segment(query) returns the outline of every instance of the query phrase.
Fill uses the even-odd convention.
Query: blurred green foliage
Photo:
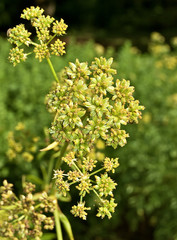
[[[0,110],[0,146],[1,144],[0,153],[0,170],[1,168],[0,177],[2,178],[8,176],[10,172],[6,163],[7,162],[5,153],[7,150],[7,131],[11,130],[16,126],[18,122],[23,122],[27,128],[36,136],[41,135],[43,132],[44,127],[50,127],[51,115],[47,111],[44,103],[45,97],[52,85],[53,77],[48,67],[47,62],[44,61],[39,65],[37,60],[29,59],[26,64],[19,65],[15,69],[8,61],[8,56],[10,45],[4,40],[0,38]],[[53,63],[57,70],[59,71],[67,65],[69,61],[75,61],[76,54],[81,61],[85,61],[88,59],[92,60],[96,54],[93,46],[93,42],[89,42],[83,49],[79,46],[75,45],[74,43],[68,46],[68,54],[63,58],[53,58]],[[89,50],[93,48],[93,52]]]
[[[114,151],[110,148],[105,149],[111,157],[119,157],[120,165],[116,176],[116,180],[119,184],[116,196],[119,205],[111,221],[97,219],[94,214],[88,217],[88,223],[82,222],[69,216],[76,238],[86,240],[90,239],[127,240],[140,240],[144,239],[161,240],[177,240],[177,229],[176,225],[177,219],[177,189],[176,185],[177,179],[177,104],[177,52],[175,48],[171,49],[159,35],[159,39],[155,39],[150,43],[149,53],[142,53],[128,42],[117,52],[114,52],[112,48],[104,49],[102,46],[90,41],[84,44],[76,44],[73,39],[66,49],[67,53],[64,57],[52,59],[57,70],[59,71],[68,64],[68,61],[74,61],[76,56],[81,61],[86,61],[90,62],[96,55],[103,55],[107,57],[114,56],[115,61],[114,66],[118,71],[118,78],[122,78],[129,79],[136,90],[135,95],[146,108],[143,114],[143,118],[138,125],[132,125],[127,127],[130,134],[127,145]],[[15,184],[16,179],[13,179],[16,173],[11,170],[6,156],[7,146],[7,133],[15,127],[19,121],[25,123],[30,132],[36,136],[44,136],[43,129],[50,126],[50,116],[45,108],[44,101],[46,93],[48,92],[53,80],[50,72],[47,67],[45,62],[39,64],[35,61],[29,60],[25,63],[14,68],[9,64],[7,59],[9,48],[9,44],[0,38],[0,145],[0,177],[2,178],[10,176]],[[35,166],[35,160],[33,160],[28,170],[29,173]],[[63,207],[69,208],[68,203]],[[93,198],[88,201],[94,201]]]
[[[118,54],[119,72],[121,77],[129,79],[135,87],[137,96],[142,104],[146,107],[141,123],[137,127],[129,127],[130,137],[127,148],[119,149],[114,154],[120,156],[120,173],[118,174],[119,182],[120,209],[121,213],[118,211],[118,217],[121,224],[121,218],[124,218],[132,232],[138,229],[140,237],[135,239],[144,239],[145,233],[150,239],[154,238],[159,240],[168,239],[174,240],[177,239],[177,228],[176,224],[177,220],[177,189],[176,185],[177,179],[177,137],[177,52],[168,50],[164,53],[165,43],[150,43],[151,54],[142,54],[136,53],[136,49],[132,48],[130,43],[127,43]],[[153,235],[148,236],[153,228]]]

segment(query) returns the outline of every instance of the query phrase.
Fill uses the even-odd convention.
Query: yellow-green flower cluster
[[[54,176],[59,193],[65,197],[70,190],[71,186],[75,184],[76,188],[79,192],[80,200],[78,204],[73,206],[71,212],[76,216],[78,216],[85,220],[87,215],[87,211],[91,207],[86,207],[83,199],[88,194],[95,193],[99,201],[98,213],[97,216],[102,218],[106,216],[110,218],[117,204],[114,201],[114,197],[113,192],[117,185],[114,181],[108,174],[110,172],[114,173],[116,169],[119,165],[118,158],[104,158],[101,162],[89,155],[94,148],[97,141],[104,141],[106,145],[116,148],[118,145],[123,146],[126,144],[126,138],[130,135],[121,127],[133,122],[137,123],[141,116],[141,111],[145,108],[139,105],[139,101],[134,99],[133,95],[134,89],[130,84],[130,81],[115,79],[112,76],[116,74],[116,70],[112,68],[113,58],[107,59],[101,57],[95,59],[89,67],[87,63],[80,63],[78,59],[73,63],[69,63],[69,67],[66,67],[60,76],[59,83],[55,85],[53,90],[49,93],[46,100],[49,111],[55,114],[54,120],[51,127],[50,131],[57,143],[64,144],[69,144],[70,148],[62,159],[71,169],[66,173],[62,170],[55,170]],[[98,174],[104,171],[101,175]]]
[[[58,34],[56,35],[61,35],[65,34],[66,30],[68,26],[65,24],[63,19],[61,19],[59,23],[57,20],[56,20],[53,25],[53,33]]]
[[[107,172],[112,171],[112,173],[114,173],[116,168],[119,166],[118,158],[113,159],[115,158],[110,158],[106,157],[104,160],[104,168],[105,168]]]
[[[65,50],[65,44],[67,43],[60,41],[62,40],[57,39],[54,43],[55,44],[51,44],[51,53],[54,55],[58,56],[62,55],[66,53]]]
[[[97,176],[97,175],[95,176],[96,180],[96,185],[93,187],[99,191],[99,195],[102,197],[103,196],[107,197],[109,195],[113,197],[113,191],[116,187],[117,184],[109,177],[107,173],[103,174],[102,173],[101,177]]]
[[[96,139],[102,138],[107,144],[115,148],[119,145],[123,147],[126,143],[126,139],[129,135],[122,128],[122,126],[133,122],[137,123],[139,118],[141,118],[141,111],[145,108],[139,105],[139,101],[134,99],[133,94],[134,88],[130,86],[130,82],[123,79],[122,81],[118,79],[114,81],[113,74],[115,74],[117,70],[111,68],[112,58],[107,60],[104,57],[96,58],[89,67],[87,63],[81,63],[77,59],[75,63],[71,63],[65,69],[59,84],[56,84],[54,90],[49,93],[47,97],[47,104],[50,112],[54,112],[56,115],[51,128],[51,132],[56,141],[63,142],[67,141],[73,144],[74,149],[84,156],[84,151],[90,151]]]
[[[64,171],[60,170],[54,170],[54,175],[53,179],[55,179],[55,182],[58,189],[61,195],[62,194],[64,196],[65,196],[68,194],[66,193],[70,191],[69,185],[67,180],[66,182],[63,178],[64,174]]]
[[[23,44],[27,45],[28,47],[31,42],[31,39],[29,38],[31,34],[31,33],[26,30],[24,24],[21,24],[17,25],[17,26],[13,28],[8,30],[8,33],[9,41],[12,45],[13,44],[17,45],[18,47]]]
[[[21,18],[29,20],[40,17],[42,15],[44,11],[45,10],[41,9],[38,7],[31,6],[30,8],[27,8],[23,10],[23,14],[21,14]]]
[[[87,214],[88,213],[84,210],[90,210],[90,207],[85,207],[85,202],[79,202],[78,205],[74,205],[72,208],[71,212],[76,218],[77,216],[83,219],[84,220],[86,220]]]
[[[36,45],[34,49],[35,57],[39,59],[40,62],[44,59],[49,57],[50,55],[49,48],[48,50],[47,44],[43,43],[39,45]]]
[[[97,216],[103,218],[106,216],[110,219],[112,217],[111,213],[114,213],[115,209],[115,208],[117,205],[114,201],[114,200],[112,197],[109,202],[109,200],[105,200],[102,202],[102,206],[100,207],[99,207],[98,211]]]
[[[66,173],[62,170],[54,170],[54,177],[56,185],[60,195],[67,196],[67,194],[70,190],[71,186],[75,184],[76,189],[79,190],[80,200],[78,204],[73,206],[71,212],[74,216],[78,216],[85,220],[87,214],[87,210],[92,209],[89,207],[85,207],[85,201],[82,200],[86,195],[92,192],[96,194],[98,198],[98,202],[99,206],[98,211],[98,216],[102,217],[107,216],[110,218],[111,215],[114,211],[116,205],[114,202],[114,206],[111,211],[107,210],[106,214],[101,214],[99,209],[106,206],[103,205],[107,204],[114,199],[113,192],[117,185],[114,181],[108,174],[107,172],[113,171],[119,166],[118,159],[109,158],[105,158],[102,165],[100,169],[96,165],[97,161],[94,159],[89,158],[91,157],[76,158],[74,152],[68,152],[62,159],[71,169]],[[107,171],[100,176],[97,174],[101,171]],[[94,167],[97,170],[93,171]]]
[[[19,63],[25,61],[27,59],[27,55],[28,54],[24,53],[24,49],[21,49],[17,47],[16,47],[14,48],[13,48],[10,50],[9,57],[10,62],[14,65],[12,66],[15,66]]]
[[[0,238],[3,239],[15,240],[22,239],[26,240],[29,239],[33,239],[40,240],[43,234],[43,228],[52,230],[54,227],[54,219],[48,214],[52,213],[55,209],[56,204],[56,200],[48,197],[47,193],[43,193],[42,196],[33,194],[36,186],[31,183],[27,183],[25,182],[23,187],[24,195],[22,195],[18,198],[14,193],[12,188],[13,184],[8,183],[6,179],[3,182],[3,186],[0,187],[0,214],[1,218],[0,225]],[[47,212],[47,216],[43,211]]]
[[[13,28],[8,30],[9,43],[16,45],[11,51],[9,57],[10,63],[11,61],[15,67],[17,63],[26,60],[27,56],[33,52],[35,53],[35,57],[41,61],[45,58],[49,58],[51,54],[59,56],[65,54],[65,43],[60,40],[55,38],[65,34],[66,32],[67,26],[62,18],[59,22],[52,17],[43,15],[44,10],[37,7],[32,7],[25,9],[21,15],[21,18],[25,19],[30,21],[31,25],[35,28],[38,41],[38,43],[33,42],[30,38],[31,34],[27,29],[26,31],[24,24],[20,24]],[[30,46],[34,46],[34,50],[29,52],[24,52],[26,51],[25,46]]]

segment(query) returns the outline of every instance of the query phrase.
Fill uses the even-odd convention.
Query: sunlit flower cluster
[[[122,128],[122,126],[133,122],[137,123],[139,118],[141,118],[141,110],[145,108],[139,105],[139,101],[134,99],[133,94],[134,88],[130,86],[130,82],[125,80],[114,80],[113,76],[116,72],[116,70],[111,68],[111,66],[113,59],[111,58],[107,60],[102,57],[100,58],[96,58],[89,67],[87,63],[81,63],[77,59],[75,63],[70,63],[68,68],[66,67],[60,81],[51,92],[47,95],[47,104],[49,111],[55,113],[55,117],[51,128],[51,132],[56,141],[61,142],[61,143],[66,141],[73,145],[74,151],[83,156],[85,152],[89,152],[97,139],[101,138],[109,145],[115,148],[119,145],[123,147],[126,143],[126,139],[129,135]]]
[[[33,42],[33,41],[30,37],[32,33],[25,29],[24,24],[20,24],[13,28],[8,30],[9,43],[16,45],[10,52],[9,59],[11,63],[15,66],[20,62],[26,60],[27,56],[33,52],[35,53],[35,57],[41,61],[45,58],[49,58],[51,54],[59,56],[65,54],[65,43],[56,38],[66,33],[67,26],[62,18],[59,22],[52,17],[43,15],[44,10],[37,7],[31,7],[26,9],[25,9],[21,15],[21,18],[25,19],[30,21],[32,26],[35,28],[37,37],[38,39],[38,43]],[[34,50],[31,52],[26,52],[25,44],[27,46],[34,46]]]
[[[113,60],[112,58],[108,59],[101,57],[95,59],[89,67],[87,63],[80,63],[78,58],[75,63],[70,63],[61,74],[60,82],[55,85],[53,90],[48,94],[46,100],[49,111],[55,115],[50,131],[53,137],[60,145],[68,143],[70,147],[68,153],[61,159],[72,169],[67,172],[63,170],[55,170],[54,177],[58,191],[66,197],[72,185],[75,185],[77,190],[79,190],[80,200],[77,205],[73,206],[71,212],[76,216],[86,219],[86,211],[90,209],[85,206],[86,202],[83,198],[92,192],[97,196],[99,203],[98,213],[97,216],[110,218],[117,204],[114,201],[113,191],[117,185],[107,173],[114,173],[116,169],[119,165],[118,158],[104,158],[101,162],[96,159],[89,156],[90,152],[95,148],[96,141],[104,141],[106,145],[116,148],[126,144],[126,138],[130,135],[121,127],[133,122],[138,123],[138,119],[141,118],[141,111],[145,108],[139,104],[139,101],[134,99],[133,95],[134,89],[130,84],[131,81],[115,79],[112,76],[116,74],[116,70],[111,67]],[[99,172],[105,172],[100,175]]]

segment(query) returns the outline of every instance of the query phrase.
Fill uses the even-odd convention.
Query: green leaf
[[[57,193],[56,196],[59,201],[66,202],[70,202],[71,200],[71,196],[68,192],[66,196],[62,196],[61,194]]]
[[[74,240],[74,237],[72,232],[71,225],[67,217],[62,213],[61,215],[60,213],[60,219],[65,229],[65,230],[67,233],[70,240]]]
[[[27,180],[35,184],[43,185],[41,184],[43,184],[43,180],[36,176],[32,175],[27,175],[26,178]]]
[[[56,234],[54,233],[46,233],[42,236],[41,240],[52,240],[56,239]]]

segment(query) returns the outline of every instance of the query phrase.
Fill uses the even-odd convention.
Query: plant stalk
[[[57,83],[58,82],[59,84],[59,80],[56,73],[51,61],[49,58],[46,58],[51,70],[54,77]]]
[[[60,166],[62,157],[63,157],[69,144],[69,142],[65,142],[61,150],[60,155],[56,163],[55,168],[56,169],[58,169]]]
[[[54,212],[55,223],[57,235],[57,240],[63,240],[62,230],[61,227],[60,216],[58,206],[58,204]]]

